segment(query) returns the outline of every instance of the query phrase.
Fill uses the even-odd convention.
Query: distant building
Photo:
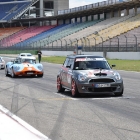
[[[34,5],[36,8],[36,12],[39,17],[48,16],[57,15],[57,11],[60,10],[69,9],[69,0],[40,0]]]

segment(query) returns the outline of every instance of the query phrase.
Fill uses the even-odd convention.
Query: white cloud
[[[69,7],[72,8],[81,6],[90,4],[104,1],[105,0],[69,0]]]

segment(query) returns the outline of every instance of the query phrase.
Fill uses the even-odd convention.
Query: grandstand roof
[[[132,0],[134,1],[130,1],[114,4],[110,5],[101,7],[93,8],[81,11],[79,11],[71,13],[64,14],[55,16],[45,17],[32,18],[20,19],[15,19],[11,21],[15,22],[20,21],[20,22],[24,21],[22,22],[33,21],[38,21],[49,20],[47,21],[53,20],[57,20],[66,19],[78,17],[83,16],[93,15],[96,14],[100,14],[104,12],[105,13],[112,11],[117,11],[118,9],[123,10],[128,8],[130,9],[136,7],[140,7],[140,1],[138,0]]]

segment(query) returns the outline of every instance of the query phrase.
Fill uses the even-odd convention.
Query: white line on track
[[[101,98],[103,97],[99,98],[94,97],[96,98],[86,98],[84,99],[97,100],[105,100],[118,99],[131,99],[136,97],[128,96],[123,96],[121,97],[107,97]],[[54,94],[58,95],[64,98],[65,98],[69,97],[66,95],[62,95],[61,93],[55,93],[54,91]],[[71,98],[71,97],[68,99],[75,100],[80,100],[76,98]],[[84,98],[79,98],[82,99]]]
[[[17,140],[19,139],[19,135],[20,137],[21,135],[20,140],[50,140],[49,138],[33,127],[17,116],[13,114],[8,110],[1,105],[0,106],[0,140]]]
[[[65,98],[69,98],[67,97],[69,96],[63,95],[60,93],[55,93],[54,91],[54,94],[58,95]],[[79,99],[73,98],[70,97],[69,99],[73,100],[77,100]]]
[[[90,100],[102,100],[115,99],[127,99],[134,98],[136,97],[127,96],[123,96],[121,97],[111,97],[99,98],[93,98]]]

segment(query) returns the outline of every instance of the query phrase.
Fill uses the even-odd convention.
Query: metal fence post
[[[71,43],[71,47],[72,47],[72,43],[71,39],[69,39]]]
[[[77,51],[76,49],[77,52],[76,53],[78,54],[78,41],[76,37],[77,45],[76,44]]]
[[[100,37],[102,40],[102,52],[103,50],[103,37],[100,36]]]
[[[85,42],[83,46],[84,51],[85,50],[87,45],[86,42],[86,38],[84,36],[83,38]]]
[[[119,44],[119,40],[118,36],[116,36],[118,40],[118,53],[120,50],[119,46],[120,48]]]
[[[88,40],[89,52],[90,50],[90,43],[89,38],[85,38]]]
[[[96,39],[97,38],[93,37],[95,41],[95,47],[94,45],[96,51]]]
[[[64,38],[66,49],[67,52],[67,42]]]
[[[61,51],[62,49],[62,41],[63,40],[59,39],[61,42]]]
[[[126,51],[128,51],[127,46],[127,37],[128,36],[124,35],[126,39]]]
[[[136,53],[137,51],[137,39],[136,35],[134,35],[136,42]]]
[[[109,47],[110,46],[109,48],[112,48],[111,47],[111,38],[108,36],[110,43]],[[112,49],[110,49],[108,49],[110,50]]]

